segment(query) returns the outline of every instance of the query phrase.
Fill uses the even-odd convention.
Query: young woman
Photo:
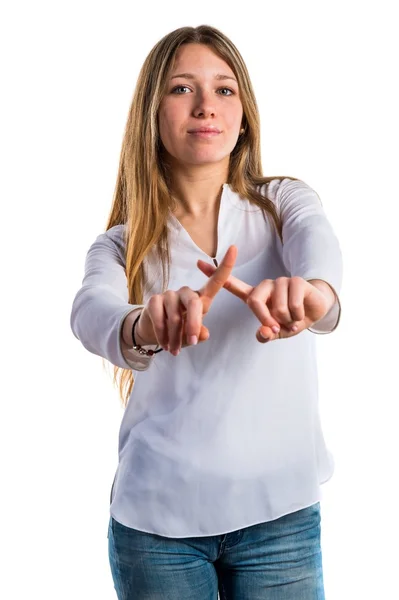
[[[320,486],[333,475],[333,459],[324,442],[318,408],[315,333],[331,333],[339,324],[342,262],[339,244],[315,191],[302,181],[291,177],[263,177],[261,164],[259,114],[247,69],[236,47],[222,32],[209,26],[179,28],[162,38],[149,53],[141,70],[128,117],[114,200],[105,233],[100,234],[87,252],[84,281],[72,304],[71,329],[87,350],[112,362],[125,409],[119,436],[119,462],[112,488],[108,534],[110,567],[119,600],[153,598],[195,600],[225,599],[314,600],[324,598],[320,530]]]

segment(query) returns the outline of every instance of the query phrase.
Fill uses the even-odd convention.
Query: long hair
[[[163,37],[152,49],[145,60],[139,74],[128,115],[122,145],[115,191],[106,230],[120,224],[124,224],[127,287],[131,304],[143,304],[143,293],[146,277],[143,261],[153,248],[162,267],[163,290],[166,291],[169,278],[170,250],[168,239],[167,221],[170,209],[174,207],[174,201],[170,192],[170,183],[158,130],[158,110],[167,86],[168,78],[174,66],[176,54],[181,45],[192,43],[204,44],[210,48],[229,65],[237,79],[243,110],[242,126],[244,131],[230,155],[228,181],[232,190],[261,208],[275,226],[282,241],[282,228],[274,203],[258,190],[273,179],[283,179],[287,176],[263,177],[262,172],[260,144],[260,118],[254,93],[246,65],[234,44],[220,30],[208,25],[202,25],[197,27],[183,27],[175,30]],[[120,398],[125,409],[135,380],[132,371],[114,366],[113,384],[118,383]]]

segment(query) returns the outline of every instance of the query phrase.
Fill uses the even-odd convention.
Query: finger
[[[303,279],[299,277],[287,278],[289,277],[280,277],[275,280],[275,287],[271,304],[271,314],[284,326],[291,330],[292,327],[302,321],[305,315],[304,305],[305,283]]]
[[[275,341],[279,339],[284,339],[293,337],[301,332],[308,327],[304,321],[296,322],[297,326],[295,332],[292,331],[291,327],[287,327],[281,324],[278,333],[275,333],[269,328],[262,326],[257,330],[256,335],[257,340],[262,343],[266,343],[271,341]]]
[[[261,328],[263,333],[268,336],[271,335],[274,339],[276,332],[272,331],[272,332],[265,330],[265,327],[270,330],[274,327],[278,327],[280,330],[280,321],[276,320],[269,310],[267,303],[272,296],[274,291],[275,283],[273,279],[266,279],[256,286],[248,297],[246,302],[249,307],[262,324],[263,328]]]
[[[245,302],[250,292],[252,291],[253,287],[247,284],[241,280],[231,275],[230,275],[224,284],[223,287],[227,290],[232,293]],[[206,275],[209,277],[216,271],[216,267],[212,266],[212,265],[201,260],[198,260],[197,263],[198,268]]]
[[[273,281],[273,290],[270,303],[270,311],[274,318],[282,325],[288,327],[293,324],[293,319],[288,306],[289,286],[290,278],[286,277],[279,277]]]
[[[200,258],[197,262],[198,267],[203,273],[209,277],[216,271],[217,267],[206,262],[201,259]]]
[[[198,343],[201,343],[208,340],[210,336],[209,330],[203,324],[200,331]]]
[[[209,331],[204,325],[201,325],[201,326],[198,338],[198,344],[202,343],[208,340],[210,336]],[[193,345],[188,343],[187,336],[185,333],[185,326],[183,326],[183,335],[182,348],[185,347]]]
[[[304,300],[306,292],[307,286],[307,282],[303,278],[294,276],[290,278],[289,283],[288,306],[293,322],[300,321],[304,320],[305,316],[305,311]]]
[[[264,344],[275,340],[279,338],[279,333],[277,336],[270,331],[270,329],[267,329],[263,327],[262,327],[256,331],[256,337],[257,341]],[[261,333],[262,330],[263,336]]]
[[[183,321],[182,308],[178,292],[168,290],[163,294],[165,315],[166,313],[168,335],[170,352],[176,356],[180,350],[182,338]]]
[[[163,296],[161,294],[157,294],[150,297],[147,307],[147,312],[150,319],[152,328],[158,345],[162,346],[166,350],[168,350],[168,336]],[[142,320],[145,315],[145,309],[140,317],[138,325],[140,325]],[[143,334],[144,338],[145,334]]]
[[[184,307],[184,316],[185,320],[184,327],[186,337],[188,345],[194,344],[198,343],[202,322],[203,310],[203,303],[199,296],[198,292],[194,291],[187,286],[183,286],[178,292],[182,306]]]
[[[237,257],[237,247],[233,245],[229,247],[229,248],[220,264],[205,284],[200,291],[201,296],[205,296],[210,299],[214,298],[224,285],[231,274],[233,268]]]

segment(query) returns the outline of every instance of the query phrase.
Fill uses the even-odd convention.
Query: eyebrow
[[[182,73],[173,76],[169,79],[173,79],[181,77],[188,79],[195,79],[195,75],[194,75],[190,73]],[[237,80],[233,77],[222,74],[216,74],[214,78],[218,80],[225,80],[230,79],[236,82],[237,84]]]

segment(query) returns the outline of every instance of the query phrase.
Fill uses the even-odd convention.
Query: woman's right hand
[[[229,247],[223,259],[217,269],[200,290],[194,291],[185,285],[177,291],[168,290],[162,294],[157,294],[150,297],[141,313],[135,329],[136,342],[141,345],[149,345],[158,344],[175,356],[179,354],[181,347],[205,341],[209,338],[209,331],[202,323],[202,318],[209,310],[215,296],[223,287],[232,272],[237,256],[237,247],[233,245]]]

